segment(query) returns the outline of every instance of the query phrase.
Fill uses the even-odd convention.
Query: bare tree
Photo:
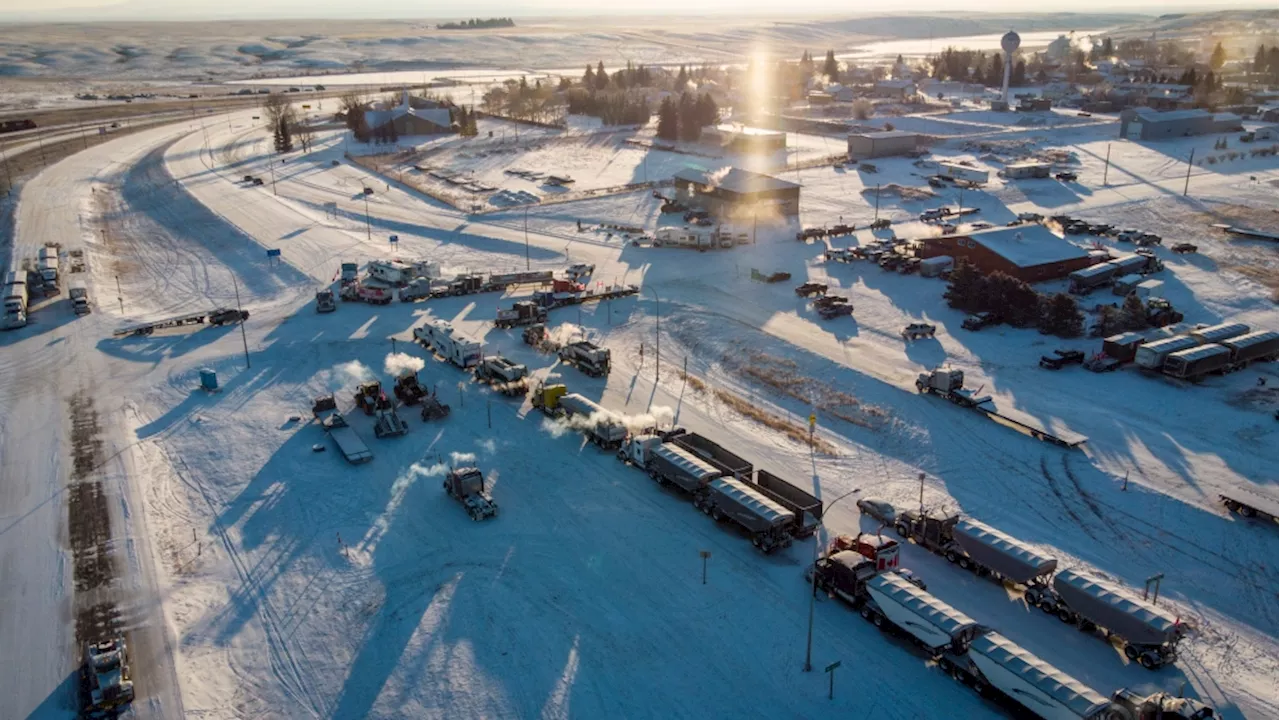
[[[313,126],[304,121],[293,122],[291,129],[293,138],[297,140],[301,146],[303,152],[309,152],[314,142],[315,132]]]
[[[295,116],[293,106],[284,93],[273,93],[266,96],[263,102],[262,109],[269,127],[274,128],[279,126],[282,120],[292,121]]]

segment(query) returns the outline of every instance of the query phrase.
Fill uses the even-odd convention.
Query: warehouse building
[[[1027,282],[1037,282],[1057,279],[1090,265],[1093,261],[1085,251],[1051,232],[1042,225],[1024,225],[999,228],[966,234],[924,239],[918,253],[921,258],[951,256],[957,263],[964,259],[986,274],[999,271]]]
[[[790,216],[799,215],[800,185],[777,178],[736,168],[728,168],[717,172],[707,172],[690,169],[683,170],[675,174],[674,181],[677,199],[684,204],[706,210],[719,217],[747,216],[770,213]]]
[[[1146,107],[1125,109],[1121,114],[1120,137],[1141,140],[1153,140],[1239,131],[1243,126],[1239,116],[1229,113],[1213,113],[1200,109],[1177,110],[1162,112]]]
[[[916,133],[894,130],[873,132],[851,133],[848,137],[848,155],[851,160],[860,160],[883,157],[910,155],[916,151],[919,138]]]

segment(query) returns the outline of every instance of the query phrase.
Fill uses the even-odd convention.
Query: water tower
[[[1020,46],[1021,40],[1019,35],[1015,32],[1011,30],[1002,37],[1001,42],[1001,46],[1004,52],[1004,68],[1001,98],[1007,107],[1009,101],[1009,87],[1011,72],[1013,65],[1013,54]]]

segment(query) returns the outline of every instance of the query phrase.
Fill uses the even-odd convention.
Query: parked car
[[[962,328],[971,331],[977,331],[989,326],[1000,323],[1000,319],[998,315],[992,312],[981,312],[967,317],[962,324]]]
[[[1196,253],[1199,247],[1193,244],[1184,242],[1173,245],[1170,250],[1177,254],[1185,254]]]
[[[1055,179],[1064,182],[1073,182],[1077,181],[1077,174],[1073,172],[1061,172],[1054,175]]]
[[[875,498],[861,498],[857,500],[856,504],[861,514],[870,516],[875,519],[886,525],[893,525],[896,519],[896,510],[892,504],[887,501]]]
[[[1077,350],[1055,350],[1054,355],[1041,357],[1039,363],[1040,367],[1053,370],[1059,369],[1068,364],[1079,364],[1084,362],[1084,352]]]

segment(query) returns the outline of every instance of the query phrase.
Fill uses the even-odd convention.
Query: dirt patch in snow
[[[817,435],[811,437],[807,429],[796,423],[762,409],[749,401],[733,393],[723,389],[710,387],[706,382],[695,376],[684,373],[684,379],[694,391],[703,394],[709,393],[722,403],[751,420],[783,434],[795,442],[812,447],[815,451],[830,455],[836,454],[836,447]]]
[[[74,604],[77,643],[81,645],[117,636],[123,627],[119,607],[110,596],[111,587],[119,575],[111,543],[111,529],[109,507],[101,479],[100,468],[103,461],[103,445],[97,412],[90,397],[81,392],[70,399],[72,459],[71,485],[67,492],[69,537],[74,561],[73,573],[75,592]]]

